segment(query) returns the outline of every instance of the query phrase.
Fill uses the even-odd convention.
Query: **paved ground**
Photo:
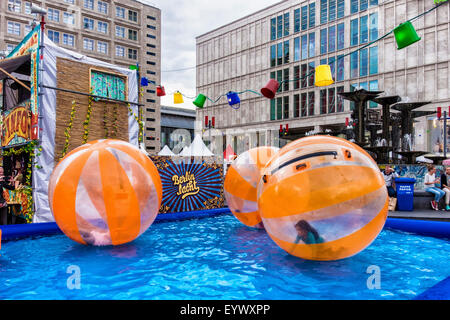
[[[427,210],[419,209],[421,210],[407,211],[389,211],[388,217],[393,218],[397,218],[427,220],[446,221],[450,221],[450,211],[443,211]]]

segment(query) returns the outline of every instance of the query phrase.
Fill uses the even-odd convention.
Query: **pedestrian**
[[[14,185],[12,185],[13,181],[12,182],[12,178],[8,181],[7,181],[5,176],[4,175],[4,169],[1,165],[0,168],[0,225],[5,225],[7,224],[7,220],[8,214],[7,216],[8,210],[7,203],[3,195],[3,189],[5,188],[11,190],[15,190]]]
[[[435,198],[431,201],[431,205],[434,210],[439,210],[439,201],[445,196],[445,192],[436,186],[440,184],[440,179],[435,177],[436,169],[434,165],[429,165],[428,167],[428,171],[425,175],[424,181],[424,185],[425,191],[433,194]]]
[[[450,200],[450,185],[449,187],[450,181],[450,166],[447,166],[444,173],[441,176],[441,188],[445,193],[445,202],[446,206],[445,210],[450,211],[450,204],[449,206]]]
[[[395,171],[395,170],[388,165],[386,165],[385,170],[382,171],[382,173],[384,178],[388,193],[389,197],[396,197],[396,192],[394,187],[395,185],[395,181],[394,179],[399,177],[399,176]]]

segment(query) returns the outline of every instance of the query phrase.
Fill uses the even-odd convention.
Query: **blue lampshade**
[[[147,78],[146,77],[142,77],[141,80],[141,86],[146,87],[149,85],[149,82]]]
[[[240,100],[239,95],[235,92],[231,92],[227,93],[227,99],[230,106],[232,106],[236,104],[240,104]]]

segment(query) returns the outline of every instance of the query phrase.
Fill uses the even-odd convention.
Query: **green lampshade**
[[[135,65],[130,65],[129,68],[131,70],[138,70],[138,67]]]
[[[202,94],[199,94],[195,100],[194,99],[193,104],[199,108],[203,108],[204,105],[206,101],[206,96]]]
[[[421,40],[421,39],[417,34],[413,26],[410,21],[401,24],[397,27],[394,29],[394,33],[397,44],[398,50],[402,49],[416,42]]]

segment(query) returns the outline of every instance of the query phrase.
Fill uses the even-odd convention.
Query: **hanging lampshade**
[[[227,93],[227,99],[230,106],[232,106],[240,103],[240,99],[237,93],[235,92],[231,92]]]
[[[129,68],[131,70],[138,70],[138,66],[136,65],[130,65]]]
[[[194,99],[193,104],[199,108],[203,108],[204,105],[206,101],[206,96],[202,94],[199,94],[195,100]]]
[[[334,83],[331,72],[331,69],[329,65],[320,65],[316,67],[315,72],[315,86],[321,87],[330,85]]]
[[[266,86],[264,87],[260,90],[263,95],[264,96],[269,99],[273,99],[275,97],[276,93],[277,92],[280,85],[279,82],[273,79],[270,79]]]
[[[414,27],[410,21],[406,21],[394,29],[394,34],[397,44],[397,49],[399,50],[404,48],[416,42],[421,40],[421,39],[417,34],[414,28]]]
[[[157,86],[156,88],[156,92],[158,97],[164,96],[166,95],[165,90],[163,86]]]
[[[149,85],[149,82],[147,78],[146,77],[142,77],[141,80],[141,86],[146,87]]]
[[[175,94],[174,92],[174,104],[180,104],[184,103],[183,97],[181,93],[180,92],[176,92]]]

